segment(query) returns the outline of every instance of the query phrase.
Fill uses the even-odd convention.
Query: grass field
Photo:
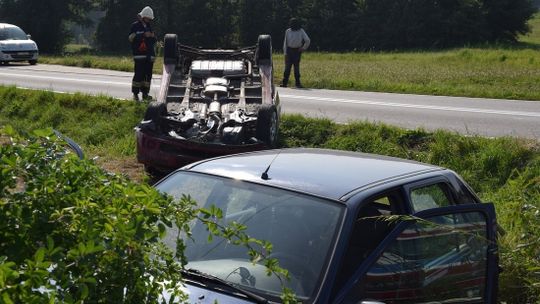
[[[535,100],[540,100],[540,14],[530,21],[532,33],[521,38],[520,43],[515,45],[491,45],[435,51],[332,53],[318,52],[312,49],[302,57],[302,81],[305,86],[311,88],[352,90],[458,96]],[[133,71],[131,56],[111,56],[81,55],[76,53],[77,46],[70,46],[67,56],[42,56],[39,62],[46,63],[127,71]],[[284,65],[282,54],[275,54],[274,59],[276,82],[281,80]],[[154,67],[154,72],[161,75],[162,61],[159,57]],[[83,53],[89,52],[83,49]]]
[[[512,138],[491,139],[479,137],[466,137],[446,131],[428,132],[421,130],[405,130],[385,125],[362,122],[353,122],[347,125],[339,125],[327,119],[311,119],[296,115],[283,116],[280,133],[282,147],[318,147],[375,153],[416,160],[450,168],[459,173],[479,194],[483,200],[494,202],[497,208],[499,222],[506,232],[500,236],[502,266],[505,270],[501,276],[501,300],[510,303],[535,303],[540,300],[540,249],[539,243],[540,223],[538,216],[540,209],[540,144],[536,141],[528,141]],[[115,100],[107,97],[92,97],[78,94],[74,95],[56,94],[51,92],[22,90],[11,87],[0,87],[0,126],[8,124],[23,132],[48,127],[57,129],[81,144],[88,158],[98,157],[97,163],[109,170],[125,174],[138,181],[145,181],[142,167],[135,162],[135,141],[133,128],[143,115],[146,105],[142,104]]]

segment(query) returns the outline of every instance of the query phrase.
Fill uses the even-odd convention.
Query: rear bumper
[[[137,146],[137,156],[138,162],[158,170],[166,172],[172,171],[185,165],[198,161],[214,157],[232,154],[262,150],[267,147],[262,143],[242,145],[211,144],[179,139],[164,135],[157,134],[150,131],[143,130],[135,127]]]

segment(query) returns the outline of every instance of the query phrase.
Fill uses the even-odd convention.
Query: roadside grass
[[[350,90],[456,96],[530,100],[540,100],[540,52],[534,49],[508,48],[491,49],[473,48],[463,48],[454,50],[383,53],[324,53],[308,52],[304,54],[301,64],[303,86],[310,88]],[[127,56],[68,55],[60,57],[41,56],[40,61],[42,63],[125,71],[133,71],[132,59]],[[275,79],[276,83],[281,82],[284,65],[283,54],[274,54]],[[154,66],[154,74],[162,74],[162,58],[158,58]],[[289,84],[295,84],[291,78]]]
[[[281,147],[318,147],[381,154],[425,162],[450,168],[460,174],[477,192],[483,200],[494,202],[497,208],[499,223],[506,233],[500,235],[502,266],[500,300],[509,303],[533,303],[540,300],[540,223],[539,219],[540,209],[540,142],[506,137],[493,139],[473,136],[467,137],[445,131],[429,132],[421,129],[407,130],[380,124],[358,121],[343,125],[339,125],[327,119],[314,119],[296,115],[284,115],[280,131]],[[80,144],[89,158],[99,156],[97,162],[108,170],[125,174],[138,181],[145,181],[143,168],[136,163],[134,127],[144,114],[145,104],[115,100],[104,96],[92,97],[80,94],[66,95],[40,91],[22,90],[11,87],[0,87],[0,126],[9,124],[20,132],[49,127],[57,129]]]
[[[0,125],[12,125],[16,130],[27,131],[44,128],[54,128],[73,139],[82,146],[86,157],[95,158],[98,164],[102,165],[105,169],[128,175],[135,179],[140,181],[144,179],[144,173],[142,167],[136,163],[134,156],[135,146],[133,128],[144,114],[146,105],[138,103],[127,102],[103,96],[93,97],[80,94],[58,94],[46,91],[21,90],[13,87],[0,87]]]
[[[41,55],[39,59],[39,63],[79,67],[86,68],[91,68],[113,70],[131,72],[133,71],[133,61],[131,56],[112,56],[93,55],[87,54],[83,55],[79,54],[68,54],[61,56]],[[161,74],[162,68],[162,58],[158,58],[154,66],[154,73]]]
[[[332,53],[318,52],[312,49],[303,55],[301,65],[303,85],[308,88],[349,90],[418,94],[530,100],[540,100],[540,13],[529,22],[532,29],[531,33],[521,38],[519,43],[512,45],[484,45],[436,51],[425,50],[411,51]],[[132,58],[127,54],[114,56],[94,55],[82,46],[73,45],[68,48],[65,56],[49,56],[45,55],[40,58],[41,63],[126,71],[133,71]],[[281,82],[284,64],[283,54],[276,53],[274,56],[275,82]],[[162,74],[162,58],[158,57],[154,66],[154,73]],[[294,83],[291,78],[290,84]]]
[[[349,53],[345,54],[319,53],[306,53],[302,61],[303,83],[306,87],[382,92],[493,98],[540,100],[540,56],[537,50],[525,49],[497,49],[463,48],[454,50],[387,53]],[[276,64],[276,76],[281,76],[283,64]],[[281,56],[276,56],[276,60],[281,61]]]

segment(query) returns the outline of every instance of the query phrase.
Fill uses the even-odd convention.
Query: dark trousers
[[[285,59],[285,68],[283,78],[283,85],[287,86],[290,77],[291,67],[294,66],[294,73],[296,86],[301,86],[300,77],[300,68],[301,52],[299,48],[287,48],[287,53]]]
[[[132,92],[137,95],[140,91],[144,95],[148,95],[150,88],[152,76],[153,66],[153,61],[149,58],[144,58],[140,59],[134,59],[134,69],[135,71],[132,83]]]

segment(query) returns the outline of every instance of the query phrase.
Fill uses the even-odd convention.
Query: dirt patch
[[[12,143],[11,138],[7,136],[3,135],[0,135],[0,145],[8,145]]]
[[[95,163],[107,171],[116,173],[124,175],[131,179],[131,180],[139,183],[144,182],[148,182],[148,177],[144,169],[143,165],[137,162],[135,158],[117,159],[110,159],[98,158]]]

